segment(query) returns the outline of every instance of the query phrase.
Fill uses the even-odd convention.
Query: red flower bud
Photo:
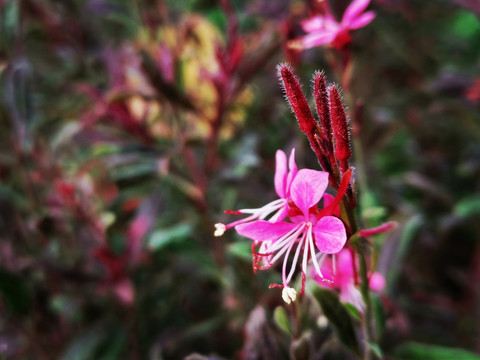
[[[322,135],[323,145],[329,156],[334,154],[333,153],[332,127],[331,122],[330,111],[327,87],[325,79],[323,72],[316,72],[314,79],[314,95],[317,113],[322,127],[320,134]]]
[[[332,130],[329,107],[327,87],[325,79],[323,72],[316,72],[314,79],[314,95],[316,106],[317,113],[325,135],[331,140],[332,134]]]
[[[278,73],[285,91],[286,96],[303,132],[311,139],[315,131],[316,123],[303,92],[300,84],[288,65],[282,64],[277,67]]]
[[[347,119],[344,107],[341,98],[337,89],[335,86],[330,86],[330,101],[331,117],[335,140],[335,156],[341,163],[343,172],[348,169],[348,160],[351,156],[350,139]]]

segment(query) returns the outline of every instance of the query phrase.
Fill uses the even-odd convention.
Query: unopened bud
[[[301,130],[310,138],[312,137],[316,127],[316,123],[303,92],[300,84],[288,65],[282,64],[277,67],[279,76],[284,88],[286,96],[299,123]]]
[[[317,113],[322,127],[322,137],[325,144],[324,146],[326,151],[332,152],[333,148],[332,137],[332,129],[329,103],[327,87],[325,79],[323,72],[316,72],[314,79],[314,95]]]
[[[338,89],[333,85],[330,89],[330,98],[331,118],[335,139],[335,154],[336,158],[340,161],[347,161],[351,156],[350,139],[347,118],[345,111]],[[348,169],[343,169],[344,172]]]

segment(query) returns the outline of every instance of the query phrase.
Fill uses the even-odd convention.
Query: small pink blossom
[[[301,265],[302,277],[302,293],[304,289],[305,277],[308,261],[311,260],[317,275],[323,277],[320,264],[326,255],[338,253],[343,247],[347,239],[346,232],[343,222],[336,217],[318,211],[317,205],[322,198],[328,185],[329,177],[327,172],[305,169],[301,169],[295,176],[290,187],[290,196],[293,203],[289,205],[295,215],[290,216],[291,222],[282,221],[272,222],[260,220],[239,224],[235,226],[236,231],[241,235],[249,238],[262,245],[254,260],[267,257],[267,265],[259,269],[265,269],[275,264],[279,259],[283,258],[282,273],[282,284],[272,284],[271,286],[283,288],[282,297],[288,303],[296,300],[296,291],[288,286],[294,274],[300,255],[304,251]],[[289,267],[288,262],[289,256],[296,245],[295,253]],[[316,259],[319,250],[320,258]]]
[[[226,211],[227,214],[251,214],[243,219],[227,224],[219,223],[215,224],[214,236],[222,236],[227,229],[234,227],[238,225],[260,219],[261,220],[265,219],[270,216],[269,222],[277,222],[282,220],[287,216],[288,204],[290,196],[290,187],[298,171],[295,161],[295,149],[292,149],[287,165],[287,158],[285,154],[282,150],[277,150],[276,155],[276,169],[274,179],[275,190],[279,198],[259,208],[253,209],[243,209],[235,211]]]
[[[341,22],[337,22],[327,6],[324,14],[315,16],[302,22],[302,28],[307,34],[300,39],[300,49],[307,49],[325,44],[329,44],[335,48],[340,49],[345,45],[351,41],[349,31],[363,27],[370,23],[375,18],[375,13],[371,11],[364,12],[371,0],[353,0],[347,8],[342,18]]]
[[[339,290],[340,301],[354,305],[360,312],[364,311],[365,305],[361,294],[356,285],[356,273],[357,264],[352,256],[352,253],[347,249],[345,249],[332,257],[325,260],[321,268],[323,277],[318,276],[316,269],[312,269],[313,276],[320,286],[326,288]],[[369,278],[369,286],[372,291],[381,291],[385,286],[385,278],[380,273],[373,273]]]

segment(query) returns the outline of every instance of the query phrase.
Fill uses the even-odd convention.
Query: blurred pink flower
[[[287,158],[285,154],[282,150],[277,150],[276,155],[276,169],[274,179],[275,189],[279,199],[273,201],[260,208],[254,209],[243,209],[235,211],[224,211],[228,214],[250,214],[248,217],[228,224],[219,223],[215,224],[215,229],[214,236],[222,236],[226,230],[235,226],[253,221],[258,219],[262,220],[273,214],[273,216],[268,220],[271,222],[277,222],[283,220],[287,214],[290,194],[290,186],[297,173],[297,167],[295,161],[295,149],[292,149],[287,166]]]
[[[360,292],[356,285],[356,269],[357,265],[351,253],[348,249],[344,249],[333,257],[325,260],[321,268],[323,277],[319,276],[315,268],[312,269],[312,275],[319,285],[326,288],[339,290],[339,297],[342,302],[353,304],[362,313],[366,307]],[[381,291],[385,286],[385,278],[380,273],[373,273],[369,279],[369,286],[372,291]]]
[[[327,6],[324,14],[315,16],[302,22],[302,28],[307,34],[300,39],[300,42],[294,40],[294,44],[298,45],[302,50],[318,46],[325,44],[329,44],[335,48],[340,49],[351,41],[349,31],[363,27],[370,23],[375,18],[375,13],[371,11],[364,12],[371,0],[353,0],[347,8],[340,23],[336,21],[334,17]]]
[[[293,203],[288,205],[297,211],[293,211],[294,215],[289,215],[292,222],[272,222],[261,220],[235,225],[235,228],[239,234],[262,244],[260,252],[256,253],[257,257],[269,257],[268,264],[260,269],[269,268],[283,256],[282,279],[282,284],[273,284],[269,287],[279,287],[283,289],[282,296],[286,304],[296,300],[296,291],[288,286],[295,271],[300,254],[303,248],[303,258],[301,266],[302,276],[302,293],[304,289],[305,275],[309,258],[312,260],[315,271],[319,276],[323,277],[320,267],[322,260],[329,254],[336,254],[344,247],[347,237],[343,222],[337,218],[318,211],[317,204],[322,198],[329,183],[329,173],[308,169],[301,169],[296,175],[291,183],[290,190],[290,196]],[[288,182],[280,181],[281,177],[276,177],[276,189],[280,196],[285,195],[288,188]],[[289,255],[296,244],[296,250],[287,274],[287,266]],[[321,255],[318,260],[316,248],[320,251]],[[279,192],[279,188],[285,192]]]

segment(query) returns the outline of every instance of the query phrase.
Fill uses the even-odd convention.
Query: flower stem
[[[372,354],[370,348],[367,344],[374,341],[374,336],[372,324],[372,306],[369,289],[368,271],[367,266],[365,253],[363,247],[363,245],[359,243],[357,249],[359,265],[359,270],[361,282],[360,289],[363,299],[366,305],[364,322],[365,340],[366,344],[364,354],[364,359],[368,360],[372,359]]]
[[[350,205],[348,198],[344,197],[341,204],[342,212],[346,217],[347,223],[353,235],[350,237],[349,242],[354,249],[358,256],[360,281],[361,281],[360,290],[364,302],[366,306],[363,324],[365,343],[369,343],[374,342],[374,336],[372,324],[372,306],[369,288],[368,270],[364,245],[361,238],[358,235],[358,228],[356,216],[354,210]],[[369,346],[367,344],[364,349],[364,360],[372,360],[372,353]]]

